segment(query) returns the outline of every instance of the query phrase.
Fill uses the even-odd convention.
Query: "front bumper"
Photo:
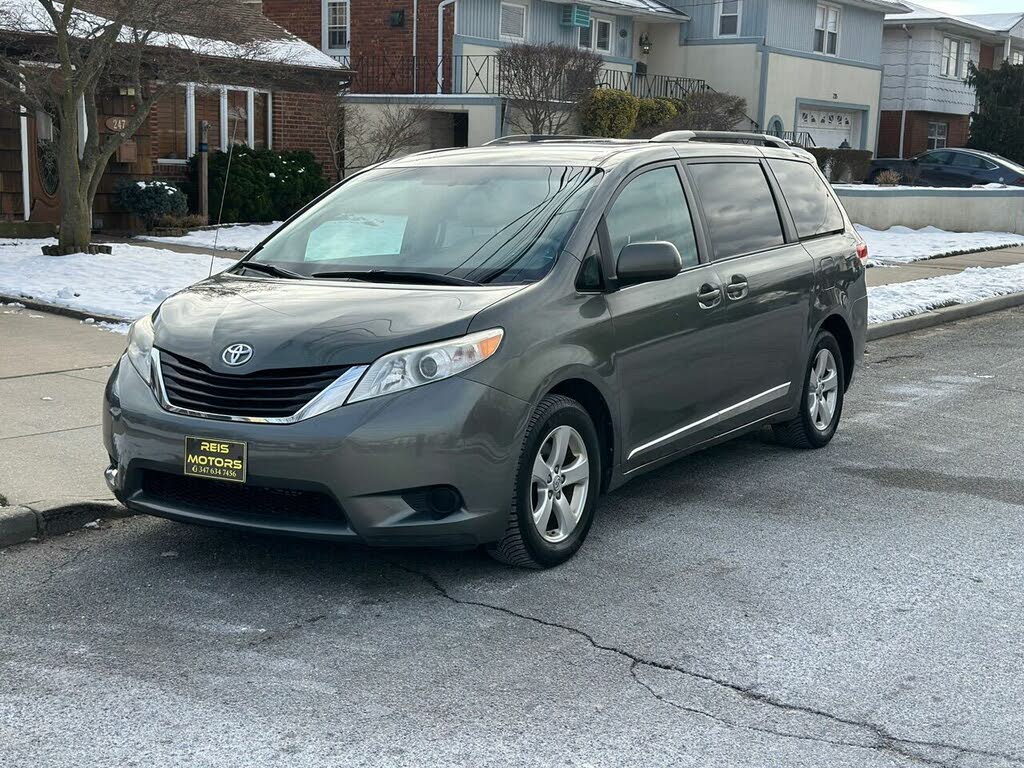
[[[250,424],[205,419],[165,412],[133,367],[122,358],[106,387],[104,410],[104,442],[111,461],[106,480],[119,500],[132,510],[186,522],[307,537],[362,541],[371,545],[468,547],[495,541],[501,537],[512,498],[515,471],[528,417],[528,404],[483,384],[456,377],[394,395],[348,405],[295,424]],[[248,443],[248,479],[244,486],[219,481],[183,477],[184,439],[186,435]],[[462,504],[443,515],[421,503],[423,489],[440,486],[457,490]]]

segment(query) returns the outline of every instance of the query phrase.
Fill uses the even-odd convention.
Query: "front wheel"
[[[772,427],[778,442],[797,448],[808,449],[823,448],[832,441],[840,421],[844,402],[845,378],[842,355],[837,341],[831,333],[823,331],[816,336],[805,375],[799,415],[792,420]]]
[[[600,486],[601,454],[596,430],[586,410],[577,402],[564,396],[549,395],[542,400],[531,417],[518,466],[512,506],[503,537],[488,550],[495,559],[510,565],[539,569],[556,566],[571,558],[583,543],[591,526]]]

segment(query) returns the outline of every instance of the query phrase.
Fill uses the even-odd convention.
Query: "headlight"
[[[147,316],[136,321],[130,328],[128,344],[126,353],[130,362],[145,382],[151,385],[152,377],[152,352],[154,340],[154,331],[151,318]]]
[[[409,389],[454,376],[478,364],[493,355],[499,347],[503,337],[503,330],[499,328],[471,334],[458,339],[404,350],[386,355],[375,361],[348,398],[348,402],[355,402]]]

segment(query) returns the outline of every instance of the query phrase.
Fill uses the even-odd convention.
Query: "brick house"
[[[956,16],[906,1],[913,13],[886,17],[883,41],[883,72],[881,125],[877,153],[879,157],[912,157],[928,150],[966,146],[970,133],[970,116],[976,107],[976,93],[965,81],[969,62],[982,69],[992,69],[1007,61],[1014,64],[1024,64],[1024,13]]]
[[[330,150],[323,132],[308,117],[316,95],[312,83],[333,82],[340,86],[349,76],[344,66],[262,16],[252,4],[232,0],[239,23],[233,34],[247,35],[266,44],[266,60],[256,59],[239,68],[243,81],[212,86],[184,83],[154,105],[143,127],[110,161],[96,196],[93,213],[95,229],[118,230],[130,226],[129,216],[118,209],[113,196],[121,179],[158,179],[181,183],[190,179],[189,161],[199,147],[201,122],[209,122],[208,142],[210,151],[222,150],[232,143],[259,148],[311,151],[323,165],[330,164]],[[55,128],[45,113],[31,114],[16,107],[0,107],[0,221],[28,222],[52,226],[59,221],[58,197],[59,179],[47,150]],[[132,99],[112,87],[98,97],[101,130],[117,130],[117,120],[133,109]],[[88,9],[87,1],[78,4]]]

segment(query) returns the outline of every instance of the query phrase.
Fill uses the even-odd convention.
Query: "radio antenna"
[[[215,231],[215,237],[210,258],[210,264],[208,278],[212,277],[215,261],[217,247],[222,220],[228,184],[230,177],[236,135],[239,122],[241,117],[246,116],[244,108],[238,111],[232,130],[229,146],[228,157]]]

